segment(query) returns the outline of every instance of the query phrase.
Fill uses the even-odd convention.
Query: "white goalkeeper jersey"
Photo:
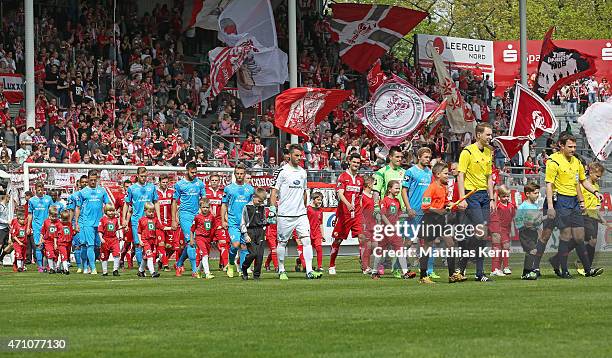
[[[307,172],[301,167],[294,167],[288,163],[283,166],[274,172],[274,177],[273,186],[278,192],[277,216],[282,217],[294,217],[306,215],[307,211],[304,202],[304,193],[307,189]]]

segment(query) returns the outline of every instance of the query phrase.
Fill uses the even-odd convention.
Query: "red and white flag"
[[[383,82],[387,79],[381,67],[381,63],[380,59],[378,59],[368,73],[367,77],[368,87],[371,96]]]
[[[229,80],[238,70],[252,51],[256,49],[254,45],[254,41],[252,38],[246,39],[234,47],[217,47],[209,52],[209,60],[211,65],[210,74],[210,94],[214,97],[218,95],[223,89]]]
[[[468,103],[464,100],[455,83],[452,79],[443,61],[436,48],[430,45],[430,50],[438,79],[438,83],[441,88],[443,98],[447,100],[446,114],[451,130],[456,133],[464,133],[469,132],[473,133],[474,129],[474,115]]]
[[[595,65],[595,57],[581,52],[575,49],[569,49],[557,47],[552,41],[551,37],[554,31],[554,27],[549,29],[544,38],[541,51],[537,79],[534,84],[533,91],[546,100],[551,99],[558,89],[581,78],[589,76],[593,74],[597,71]]]
[[[300,87],[288,89],[275,98],[275,126],[288,133],[308,138],[318,124],[327,117],[329,113],[351,95],[353,91],[345,90]]]
[[[23,75],[19,74],[4,73],[0,75],[0,87],[6,99],[10,103],[18,103],[24,100],[24,91],[25,87]]]
[[[332,40],[340,43],[340,54],[342,61],[355,70],[363,73],[367,71],[370,66],[422,21],[428,13],[396,6],[341,3],[336,3],[331,5],[333,17],[329,23],[329,28],[332,34]]]
[[[185,2],[183,14],[183,23],[187,24],[186,29],[197,27],[212,30],[217,30],[219,16],[223,10],[231,0],[189,0]]]
[[[521,149],[525,143],[535,140],[545,133],[555,133],[558,127],[558,122],[554,115],[543,99],[523,85],[517,82],[515,90],[515,95],[510,123],[509,134],[506,136],[500,136],[493,139],[493,142],[498,145],[507,158],[512,159]]]
[[[356,115],[371,132],[388,147],[400,144],[403,140],[418,130],[424,121],[440,106],[410,84],[399,77],[395,76],[381,85],[367,104],[356,111]]]

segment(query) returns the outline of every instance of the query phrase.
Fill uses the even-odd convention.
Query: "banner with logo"
[[[437,50],[443,62],[450,72],[465,70],[475,70],[480,69],[483,74],[483,78],[486,74],[490,74],[490,80],[494,81],[494,69],[493,42],[485,40],[472,39],[433,35],[421,34],[415,35],[417,50],[416,54],[418,63],[422,68],[433,69],[433,49]]]
[[[437,109],[439,105],[410,84],[399,77],[395,76],[380,86],[368,103],[356,111],[356,115],[371,132],[388,148],[399,144],[418,129],[429,115]]]
[[[367,76],[368,87],[370,95],[374,94],[378,88],[387,78],[382,70],[380,58],[374,64],[368,73]]]
[[[555,133],[558,126],[558,122],[554,115],[544,100],[535,93],[519,83],[516,85],[513,109],[510,121],[510,126],[508,136],[500,136],[492,140],[497,144],[508,159],[512,158],[520,151],[524,144],[530,141],[534,141],[545,133]]]
[[[24,100],[24,90],[25,88],[23,75],[19,74],[5,73],[0,75],[0,85],[3,90],[4,96],[9,103],[18,103]]]
[[[254,40],[253,38],[247,38],[232,47],[218,47],[210,51],[209,52],[209,61],[211,65],[210,74],[210,95],[214,98],[222,91],[229,80],[242,66],[245,60],[255,47]]]
[[[606,161],[612,151],[612,98],[605,102],[597,102],[591,105],[578,120],[585,132],[589,144],[598,160]]]
[[[495,41],[493,48],[495,75],[496,95],[501,96],[506,89],[512,87],[516,81],[520,81],[520,47],[518,39],[517,41]],[[594,57],[594,63],[597,70],[594,74],[599,82],[603,78],[612,79],[612,39],[602,39],[598,40],[554,40],[555,44],[559,47],[575,49],[583,53]],[[527,44],[528,73],[530,80],[530,87],[534,86],[532,79],[536,76],[543,40],[530,40]]]

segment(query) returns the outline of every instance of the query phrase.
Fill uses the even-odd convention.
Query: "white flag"
[[[578,120],[578,122],[582,125],[589,143],[598,160],[607,160],[612,150],[612,99],[608,99],[608,102],[597,102],[590,106]]]
[[[225,8],[218,18],[219,24],[219,29],[218,36],[219,40],[233,47],[245,34],[252,36],[265,47],[277,47],[277,37],[272,9],[269,0],[232,0]]]

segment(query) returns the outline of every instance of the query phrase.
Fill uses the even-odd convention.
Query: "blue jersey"
[[[69,195],[67,199],[67,203],[65,209],[71,210],[75,210],[76,208],[76,198],[78,191],[75,191],[73,194]]]
[[[144,207],[147,202],[151,202],[153,203],[158,201],[158,197],[156,187],[151,183],[147,183],[144,185],[138,184],[140,183],[135,183],[128,188],[127,193],[124,201],[132,206],[132,211],[131,222],[138,222],[138,220],[144,216]]]
[[[174,189],[173,200],[179,200],[180,202],[178,210],[180,213],[184,212],[196,216],[199,211],[199,200],[206,197],[206,190],[204,182],[197,178],[192,181],[189,181],[185,179],[182,179],[174,185]]]
[[[32,227],[41,228],[44,222],[48,217],[48,212],[53,203],[52,198],[48,195],[43,195],[42,197],[34,196],[29,199],[28,206],[28,212],[32,217]]]
[[[78,220],[79,227],[98,227],[103,214],[103,206],[110,202],[107,192],[101,187],[97,187],[93,189],[90,187],[87,187],[76,193],[76,204],[80,209],[80,214]]]
[[[419,215],[424,215],[421,207],[423,196],[425,192],[432,180],[432,171],[427,167],[421,169],[415,165],[405,171],[402,187],[407,188],[407,193],[410,207]]]
[[[59,214],[66,209],[66,205],[60,201],[59,201],[51,203],[53,204],[50,205],[53,206],[57,207],[57,210],[58,214]]]
[[[224,188],[222,203],[226,204],[228,209],[228,226],[240,226],[244,206],[250,202],[256,190],[249,184],[238,185],[233,183]]]

